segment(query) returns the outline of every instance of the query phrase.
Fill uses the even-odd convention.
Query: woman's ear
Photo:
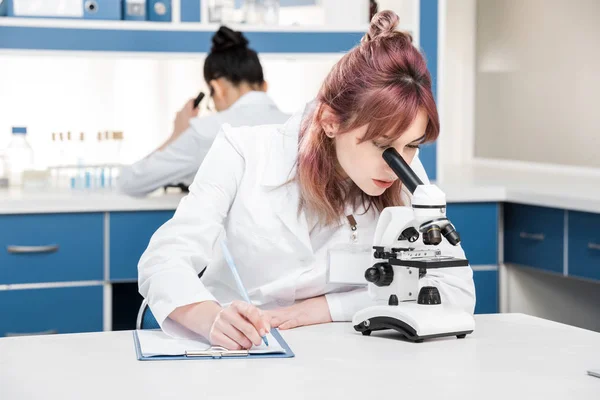
[[[339,125],[337,117],[331,108],[327,105],[322,105],[320,115],[320,122],[323,129],[328,137],[333,138],[338,133],[339,129]]]
[[[261,85],[260,86],[260,90],[264,92],[267,92],[268,90],[268,85],[267,81],[263,81]]]
[[[211,89],[211,96],[216,99],[220,100],[224,99],[225,95],[225,90],[224,83],[219,79],[213,79],[208,83]]]

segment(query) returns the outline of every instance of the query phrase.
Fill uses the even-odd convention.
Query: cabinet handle
[[[32,246],[13,246],[9,245],[7,248],[8,253],[15,254],[30,254],[49,253],[53,253],[59,251],[59,245]]]
[[[600,250],[600,244],[591,242],[588,243],[588,248],[594,250]]]
[[[54,329],[53,329],[38,332],[22,333],[5,332],[5,337],[9,337],[30,336],[38,336],[45,335],[58,334],[58,330]]]
[[[524,232],[520,232],[520,238],[538,241],[542,241],[545,239],[545,235],[542,233],[535,234],[531,233]]]

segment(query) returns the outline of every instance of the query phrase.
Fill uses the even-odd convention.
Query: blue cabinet
[[[150,239],[156,230],[173,216],[174,211],[153,211],[149,212],[128,212],[110,213],[110,280],[130,280],[137,279],[137,265],[140,258],[147,247]]]
[[[499,309],[498,301],[499,297],[498,284],[498,270],[475,270],[473,273],[473,277],[476,290],[476,302],[475,313],[480,314],[497,313]]]
[[[563,273],[564,237],[565,230],[564,221],[565,211],[558,209],[516,204],[505,204],[505,221],[504,230],[505,262],[527,266],[555,273]]]
[[[461,244],[471,265],[498,265],[498,215],[499,205],[496,203],[451,203],[447,205],[447,215],[461,237]]]
[[[0,216],[0,284],[55,282],[91,280],[103,280],[103,214],[79,214],[12,215]]]
[[[101,285],[93,286],[70,287],[0,291],[0,337],[15,334],[66,333],[102,331],[103,325],[103,289]]]
[[[600,214],[595,214],[580,212],[569,212],[568,221],[569,226],[568,230],[569,234],[568,247],[568,274],[571,276],[590,279],[600,280]]]

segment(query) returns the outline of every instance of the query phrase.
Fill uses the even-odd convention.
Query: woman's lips
[[[394,182],[395,181],[386,181],[375,179],[373,179],[373,183],[374,182],[376,186],[386,189],[392,186]]]

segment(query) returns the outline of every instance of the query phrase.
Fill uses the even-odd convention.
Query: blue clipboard
[[[295,355],[283,338],[277,329],[273,329],[270,333],[279,343],[285,352],[283,353],[257,354],[251,354],[246,351],[233,351],[218,347],[213,347],[203,352],[180,355],[145,356],[142,355],[140,342],[136,331],[133,331],[133,336],[137,359],[141,361],[179,360],[226,359],[233,359],[240,358],[244,359],[261,358],[290,358],[295,357]]]

